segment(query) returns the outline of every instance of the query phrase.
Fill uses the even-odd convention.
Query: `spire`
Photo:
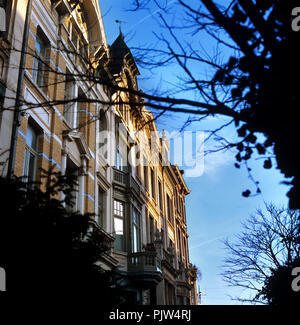
[[[119,35],[124,41],[124,36],[122,32],[121,25],[123,22],[124,24],[124,21],[116,20],[115,21],[118,25],[119,23]]]

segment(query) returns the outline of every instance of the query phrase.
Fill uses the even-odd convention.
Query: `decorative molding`
[[[89,160],[92,158],[90,152],[90,150],[82,133],[83,132],[74,131],[70,130],[66,130],[64,131],[63,132],[63,137],[71,142],[74,141],[76,142],[78,149],[82,157],[88,160]]]
[[[98,185],[106,192],[111,188],[111,184],[109,182],[101,172],[97,172]]]

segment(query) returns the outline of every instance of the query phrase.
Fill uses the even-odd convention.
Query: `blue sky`
[[[204,157],[204,173],[198,177],[185,177],[186,182],[191,191],[186,200],[186,204],[189,239],[190,261],[198,266],[202,274],[202,278],[199,282],[202,294],[202,303],[206,305],[229,304],[237,304],[228,296],[237,296],[241,293],[240,289],[229,287],[222,279],[220,275],[225,252],[221,240],[227,238],[232,239],[241,229],[241,222],[257,209],[264,207],[264,201],[271,201],[280,205],[287,205],[286,193],[289,189],[284,185],[279,184],[284,178],[276,169],[266,170],[262,167],[262,160],[253,160],[250,165],[253,171],[253,175],[260,183],[262,194],[255,197],[245,198],[240,194],[248,188],[253,189],[253,185],[249,179],[245,169],[235,169],[234,164],[234,154],[228,152],[214,154]],[[122,20],[122,30],[128,46],[133,47],[152,44],[156,42],[153,32],[158,30],[156,20],[159,13],[155,8],[149,12],[131,12],[126,10],[131,5],[131,0],[100,0],[101,7],[107,39],[110,45],[119,34],[119,27],[115,20]],[[174,80],[174,77],[182,72],[173,67],[167,67],[153,74],[144,69],[140,69],[139,87],[146,90],[154,88],[162,82]],[[171,132],[179,129],[186,116],[178,114],[162,118],[156,122],[159,130],[165,129]],[[216,118],[201,124],[197,122],[189,126],[188,130],[196,131],[219,125],[220,121]],[[209,39],[203,36],[202,45],[207,51],[212,51],[212,45]],[[230,127],[223,133],[230,138],[235,134],[234,128]],[[198,41],[191,38],[191,42]],[[247,291],[242,294],[247,295]]]

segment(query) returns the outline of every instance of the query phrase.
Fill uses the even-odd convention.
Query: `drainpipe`
[[[28,40],[30,20],[31,13],[32,7],[32,0],[29,0],[27,5],[26,16],[25,20],[23,37],[21,53],[19,70],[17,87],[16,96],[16,100],[14,114],[11,141],[9,158],[7,178],[12,178],[14,174],[14,169],[16,154],[16,149],[18,133],[17,130],[20,125],[20,109],[22,106],[22,94],[23,86],[25,71],[26,55]]]

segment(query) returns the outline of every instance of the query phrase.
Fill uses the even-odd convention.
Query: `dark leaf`
[[[265,147],[263,147],[259,142],[257,145],[256,143],[256,148],[259,154],[265,154],[266,150]]]
[[[237,145],[237,149],[240,151],[243,151],[244,147],[243,143],[241,142]]]
[[[240,153],[238,153],[235,157],[238,162],[241,162],[242,160]]]
[[[243,125],[237,130],[238,134],[240,137],[244,137],[246,134],[247,127],[245,124]]]
[[[264,163],[263,167],[266,169],[270,169],[272,167],[272,163],[270,158],[268,158],[268,159],[264,161]]]
[[[242,194],[244,197],[249,197],[251,193],[251,191],[249,190],[244,191]]]

